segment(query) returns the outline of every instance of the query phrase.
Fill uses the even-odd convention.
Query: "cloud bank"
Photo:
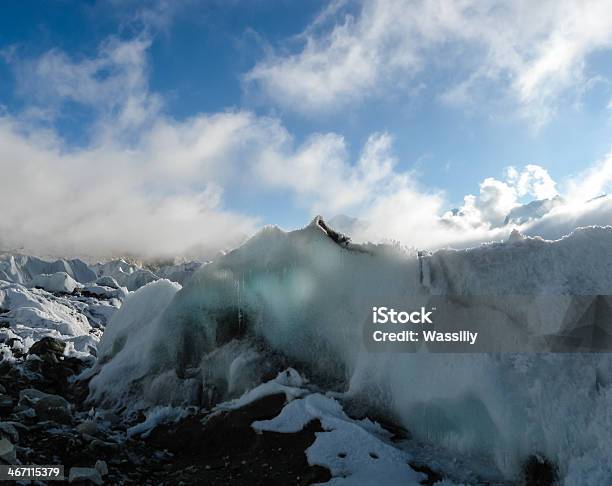
[[[568,94],[579,97],[593,78],[587,69],[589,55],[612,46],[612,8],[606,0],[487,1],[467,0],[452,2],[441,0],[379,0],[352,2],[336,0],[298,37],[301,47],[297,50],[276,52],[257,64],[245,77],[246,82],[259,88],[272,100],[288,109],[310,114],[334,111],[368,98],[381,97],[390,92],[407,94],[424,81],[420,76],[427,70],[438,70],[450,76],[456,82],[437,93],[442,100],[454,104],[463,104],[478,98],[485,88],[493,88],[494,98],[504,97],[536,126],[546,122],[554,112],[561,97]]]
[[[30,100],[26,110],[17,114],[4,113],[0,118],[0,142],[2,146],[0,193],[12,206],[0,219],[1,246],[42,254],[86,254],[100,256],[129,253],[145,256],[171,255],[186,252],[209,255],[221,249],[233,247],[263,223],[256,214],[246,215],[225,208],[230,192],[246,187],[255,192],[280,191],[313,212],[362,211],[373,201],[373,194],[409,187],[410,175],[396,172],[388,134],[373,134],[367,141],[358,162],[352,163],[345,139],[336,133],[314,134],[298,145],[277,118],[262,117],[243,110],[201,114],[179,121],[163,113],[163,100],[147,88],[147,51],[152,41],[143,35],[131,40],[108,39],[101,45],[96,57],[76,60],[56,49],[34,59],[10,58],[23,96]],[[75,147],[66,142],[56,129],[66,103],[76,103],[89,110],[91,122],[87,144]]]

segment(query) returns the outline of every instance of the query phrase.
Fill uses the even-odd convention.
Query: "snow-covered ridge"
[[[555,295],[588,295],[603,294],[608,295],[612,293],[612,226],[592,226],[577,229],[558,240],[548,240],[538,237],[523,237],[515,231],[507,242],[485,244],[466,250],[440,250],[423,258],[423,270],[427,285],[433,293],[485,295],[490,294]]]
[[[526,223],[531,220],[540,218],[549,213],[553,209],[564,204],[564,200],[560,196],[556,196],[549,199],[543,199],[532,201],[527,204],[521,205],[511,210],[506,217],[504,221],[504,225],[520,225]]]
[[[428,256],[386,245],[354,245],[340,238],[318,219],[303,229],[287,233],[269,226],[240,247],[199,270],[181,291],[162,281],[150,283],[129,296],[124,307],[111,320],[99,346],[100,360],[90,385],[92,401],[109,405],[147,407],[166,404],[202,404],[238,395],[263,379],[266,367],[278,353],[322,383],[338,387],[366,407],[394,417],[421,439],[441,444],[455,451],[483,455],[509,478],[513,478],[526,454],[539,453],[554,460],[568,480],[586,474],[605,483],[612,470],[612,427],[607,417],[612,389],[612,358],[608,355],[497,355],[369,354],[362,348],[361,331],[371,307],[382,301],[399,306],[408,299],[412,305],[435,294],[453,293],[482,295],[510,293],[536,295],[612,294],[612,227],[582,228],[556,242],[516,235],[509,241],[461,251],[443,250]]]

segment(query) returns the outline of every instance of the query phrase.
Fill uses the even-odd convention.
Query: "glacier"
[[[160,280],[161,276],[183,282],[189,279],[202,264],[198,262],[171,263],[153,266],[155,272],[139,263],[130,263],[123,259],[92,264],[80,259],[58,259],[49,261],[34,256],[4,253],[0,255],[0,354],[3,359],[11,360],[16,356],[24,355],[35,341],[47,336],[62,340],[67,343],[66,352],[91,362],[104,328],[130,292],[150,282]]]
[[[608,353],[474,353],[468,354],[396,353],[370,353],[363,347],[362,328],[373,306],[381,303],[423,305],[434,295],[515,295],[568,297],[612,294],[612,227],[585,227],[555,241],[517,235],[505,242],[487,244],[467,250],[440,250],[434,253],[420,252],[389,244],[353,244],[341,238],[318,217],[305,228],[290,232],[267,226],[239,248],[200,268],[182,288],[165,280],[154,281],[129,294],[120,310],[111,319],[98,347],[98,362],[88,373],[91,403],[131,412],[162,406],[197,405],[207,407],[242,395],[289,364],[351,406],[384,415],[403,425],[419,440],[440,445],[457,454],[482,457],[506,478],[515,479],[525,458],[539,454],[554,461],[567,484],[602,484],[612,478],[612,406],[612,359]],[[532,315],[510,305],[499,310],[509,317]]]

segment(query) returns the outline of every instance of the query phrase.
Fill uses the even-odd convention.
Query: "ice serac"
[[[104,276],[111,277],[120,285],[132,291],[158,279],[159,277],[149,270],[121,259],[102,263],[98,263],[91,266],[99,278]]]
[[[155,273],[158,277],[167,279],[178,283],[184,285],[191,277],[202,265],[202,263],[195,261],[162,266],[156,269]]]
[[[0,255],[0,280],[8,281],[23,284],[30,282],[36,275],[51,274],[61,272],[65,273],[78,282],[83,283],[95,281],[96,277],[95,273],[90,269],[86,263],[78,259],[62,259],[49,262],[36,257],[19,255],[8,255]]]
[[[54,293],[72,293],[76,289],[82,286],[72,278],[66,272],[58,272],[53,274],[38,274],[31,280],[30,285],[34,287],[41,288]]]
[[[29,289],[19,284],[0,281],[0,309],[2,309],[2,320],[23,337],[36,338],[49,334],[69,337],[87,335],[92,328],[87,317],[75,310],[74,304],[65,299],[57,298],[46,292],[35,289]]]
[[[168,283],[153,282],[131,295],[109,326],[101,344],[102,358],[90,385],[91,398],[121,407],[206,402],[240,395],[248,373],[255,374],[279,356],[318,383],[346,390],[346,396],[369,408],[396,418],[420,439],[460,452],[485,457],[507,477],[514,480],[522,462],[529,454],[541,454],[554,461],[564,478],[577,478],[586,473],[605,482],[612,468],[612,425],[609,414],[612,391],[612,357],[608,354],[375,354],[364,351],[361,327],[371,321],[371,306],[419,306],[434,295],[526,295],[587,296],[612,294],[612,227],[582,228],[556,242],[531,237],[460,251],[445,250],[428,255],[389,245],[353,245],[317,218],[305,228],[287,233],[275,227],[265,228],[244,245],[200,269],[179,292]],[[500,310],[508,316],[532,314],[510,306]]]
[[[170,370],[177,376],[201,381],[205,389],[212,379],[215,392],[223,398],[240,378],[236,377],[239,361],[250,355],[242,348],[230,352],[235,338],[245,338],[245,342],[264,342],[267,347],[287,355],[291,359],[308,367],[309,372],[335,382],[346,382],[361,350],[361,326],[371,313],[368,307],[380,300],[394,297],[399,300],[408,289],[418,290],[418,277],[414,269],[416,262],[397,248],[371,245],[355,247],[327,227],[317,217],[310,225],[298,231],[286,233],[275,227],[265,228],[244,245],[201,269],[176,296],[158,320],[146,315],[139,326],[139,341],[149,343],[137,353],[121,352],[110,360],[125,359],[126,365],[122,376],[135,380],[135,361],[148,363],[147,375]],[[117,348],[116,340],[110,332],[112,328],[124,325],[122,317],[131,300],[130,296],[104,336],[101,349]],[[103,384],[113,382],[107,376],[111,368],[103,366],[91,386],[94,394],[102,394]],[[224,377],[211,377],[211,368],[225,369]],[[207,360],[210,366],[202,370],[202,362]]]
[[[157,341],[164,333],[170,336],[173,332],[172,328],[160,329],[159,322],[164,310],[180,288],[178,284],[165,280],[158,280],[142,287],[128,296],[119,310],[113,316],[106,328],[98,347],[99,362],[105,363],[101,373],[92,380],[92,397],[98,401],[128,399],[129,390],[135,390],[134,381],[145,378],[149,375],[163,374],[159,368]],[[157,392],[153,383],[149,382],[146,392],[150,402],[155,400],[150,398],[152,393]],[[159,386],[161,378],[153,377]],[[166,399],[171,400],[172,396],[167,394]]]
[[[186,282],[197,270],[202,264],[199,262],[188,262],[169,265],[163,265],[152,269],[146,268],[139,264],[130,263],[123,259],[94,264],[92,267],[100,278],[112,278],[118,285],[123,286],[132,291],[161,278],[166,279],[182,284]]]

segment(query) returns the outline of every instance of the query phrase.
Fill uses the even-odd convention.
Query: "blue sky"
[[[474,194],[479,224],[496,225],[485,217],[493,204],[496,214],[530,200],[575,191],[579,180],[603,164],[611,147],[612,10],[603,2],[543,2],[537,6],[525,1],[449,3],[417,0],[324,1],[110,1],[62,2],[10,1],[0,5],[0,102],[5,129],[5,147],[14,142],[17,156],[7,147],[0,162],[13,180],[38,169],[14,162],[32,149],[57,182],[57,192],[39,202],[60,211],[64,203],[59,191],[92,184],[91,194],[104,193],[117,182],[108,176],[89,177],[90,164],[110,164],[118,175],[156,174],[123,189],[141,197],[105,210],[113,221],[154,219],[143,207],[150,205],[166,216],[170,227],[180,229],[170,211],[198,216],[184,224],[197,225],[202,214],[220,216],[219,232],[234,224],[247,232],[266,222],[296,228],[317,212],[374,218],[395,204],[424,206],[437,218],[448,209],[466,205],[465,195]],[[521,187],[507,178],[510,165],[525,175]],[[37,186],[21,181],[21,192],[41,192]],[[159,141],[168,137],[167,154],[159,156]],[[588,192],[605,190],[607,180],[588,187]],[[66,225],[81,221],[90,213],[74,214]],[[14,219],[29,222],[34,207]],[[543,172],[528,171],[526,166],[539,166]],[[24,229],[24,240],[36,234]],[[86,195],[83,207],[94,206]],[[495,197],[485,193],[495,185]],[[483,186],[488,177],[497,182]]]

